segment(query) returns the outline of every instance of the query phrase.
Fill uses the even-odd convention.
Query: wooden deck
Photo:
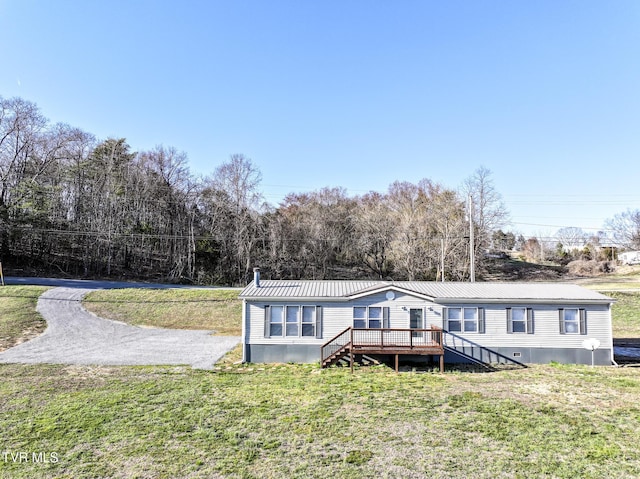
[[[398,369],[398,360],[400,355],[428,355],[439,356],[441,373],[444,369],[444,358],[443,335],[442,329],[433,326],[427,329],[358,329],[349,327],[321,347],[321,367],[327,367],[343,359],[348,359],[353,370],[354,355],[394,355],[396,373]]]

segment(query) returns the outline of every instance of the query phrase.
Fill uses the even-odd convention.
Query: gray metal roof
[[[445,301],[483,300],[488,301],[527,301],[544,302],[571,301],[605,303],[614,302],[611,298],[598,293],[573,284],[559,283],[471,282],[410,282],[362,281],[261,280],[258,288],[253,281],[241,292],[240,297],[246,299],[269,299],[273,300],[304,299],[348,300],[354,298],[392,289],[414,294],[435,300]]]

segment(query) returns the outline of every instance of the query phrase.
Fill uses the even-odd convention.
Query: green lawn
[[[0,409],[3,451],[55,454],[57,463],[17,463],[0,460],[0,477],[31,478],[137,477],[142,478],[277,478],[486,477],[552,477],[565,478],[640,477],[640,406],[636,403],[640,392],[640,370],[627,368],[546,365],[520,370],[481,374],[459,373],[396,374],[384,366],[363,368],[350,375],[347,368],[322,370],[315,366],[293,365],[267,366],[230,366],[214,373],[179,367],[118,368],[0,365]]]
[[[481,373],[466,373],[450,369],[445,373],[396,373],[384,366],[358,368],[353,376],[346,367],[322,370],[316,365],[239,365],[228,359],[211,372],[181,367],[94,367],[35,365],[0,365],[0,477],[15,478],[386,478],[460,477],[481,478],[565,478],[640,477],[640,369],[559,365],[535,365],[526,369]],[[206,296],[213,292],[125,290],[95,293],[86,304],[128,316],[127,307],[138,311],[131,314],[153,324],[206,324],[206,329],[222,329],[220,319],[212,319],[217,305],[230,309],[228,331],[239,329],[239,300],[232,298]],[[14,305],[10,317],[22,314],[30,321],[40,320],[34,309],[38,289],[16,289],[0,299],[1,306]],[[620,297],[614,309],[614,328],[635,335],[639,296]],[[208,306],[212,309],[201,315],[187,312]],[[27,453],[27,462],[20,459],[19,452]]]
[[[85,297],[83,304],[86,309],[104,318],[122,321],[133,325],[181,329],[195,329],[214,330],[217,335],[241,336],[241,303],[238,299],[239,290],[207,289],[166,289],[162,290],[146,289],[115,289],[113,290],[102,290],[91,293]]]
[[[37,300],[40,295],[49,288],[44,287],[27,286],[5,286],[0,288],[0,351],[3,351],[40,334],[46,329],[46,322],[35,311]]]
[[[640,338],[640,293],[636,292],[606,292],[606,294],[616,300],[612,308],[613,338]]]

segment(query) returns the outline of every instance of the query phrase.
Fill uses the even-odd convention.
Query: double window
[[[570,308],[561,308],[559,311],[559,325],[561,334],[577,334],[586,335],[586,309]]]
[[[534,333],[533,324],[533,312],[532,308],[520,307],[506,308],[507,322],[507,333],[519,333],[532,334]]]
[[[465,307],[450,307],[446,309],[446,316],[447,330],[450,332],[473,332],[484,333],[484,312],[483,308]]]
[[[369,306],[357,306],[353,308],[353,327],[357,329],[374,328],[389,328],[389,307]]]
[[[319,317],[322,309],[320,306],[298,305],[289,305],[285,306],[265,306],[265,337],[319,337],[320,329],[320,324]]]

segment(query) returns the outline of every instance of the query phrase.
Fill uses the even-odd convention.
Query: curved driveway
[[[84,296],[95,289],[81,288],[75,287],[58,287],[47,291],[38,299],[37,310],[47,322],[47,330],[40,336],[0,353],[0,363],[42,363],[94,365],[190,365],[195,368],[210,368],[225,354],[240,342],[240,337],[211,336],[209,331],[177,330],[138,327],[97,317],[83,308],[81,301]]]

